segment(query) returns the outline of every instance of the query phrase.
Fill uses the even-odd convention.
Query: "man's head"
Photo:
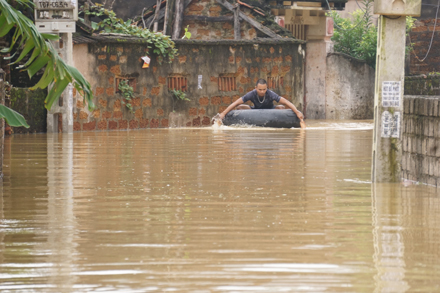
[[[260,79],[256,82],[256,86],[255,88],[257,92],[258,96],[263,97],[267,91],[267,84],[266,80],[262,79]]]

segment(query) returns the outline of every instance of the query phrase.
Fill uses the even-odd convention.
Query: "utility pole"
[[[35,23],[39,32],[44,33],[58,34],[61,38],[57,41],[52,43],[63,60],[69,65],[73,66],[73,48],[72,35],[75,31],[76,25],[78,18],[78,5],[77,0],[34,0],[35,6]],[[61,96],[58,104],[54,104],[47,114],[47,132],[50,133],[61,131],[65,133],[73,133],[73,87],[70,83],[64,91]]]
[[[379,14],[376,68],[375,91],[374,116],[373,150],[372,165],[372,182],[401,182],[401,161],[402,157],[401,142],[401,128],[403,117],[403,104],[404,82],[405,75],[404,70],[406,31],[406,16],[420,16],[421,10],[421,0],[396,0],[392,1],[388,0],[375,0],[374,5],[374,14]]]

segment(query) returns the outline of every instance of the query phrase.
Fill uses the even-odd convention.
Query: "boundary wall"
[[[413,76],[405,79],[404,111],[402,128],[402,171],[403,179],[422,183],[435,186],[440,186],[440,86],[440,77]]]

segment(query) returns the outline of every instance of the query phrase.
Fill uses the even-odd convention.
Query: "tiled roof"
[[[258,39],[246,40],[226,40],[228,39],[216,40],[173,40],[177,44],[183,44],[206,45],[211,45],[215,44],[220,45],[242,45],[265,44],[272,44],[293,43],[297,43],[302,44],[307,42],[290,38],[283,38],[279,39],[267,38],[256,38]],[[86,36],[79,34],[73,34],[73,44],[96,43],[143,43],[147,44],[149,43],[147,39],[118,34],[95,34],[90,36]]]

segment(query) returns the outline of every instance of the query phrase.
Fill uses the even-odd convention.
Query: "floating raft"
[[[288,109],[283,110],[273,109],[253,109],[251,110],[235,110],[231,111],[227,114],[223,120],[223,125],[229,126],[232,125],[252,125],[264,127],[283,128],[290,128],[294,127],[299,128],[300,126],[300,121],[296,115],[292,110]]]

